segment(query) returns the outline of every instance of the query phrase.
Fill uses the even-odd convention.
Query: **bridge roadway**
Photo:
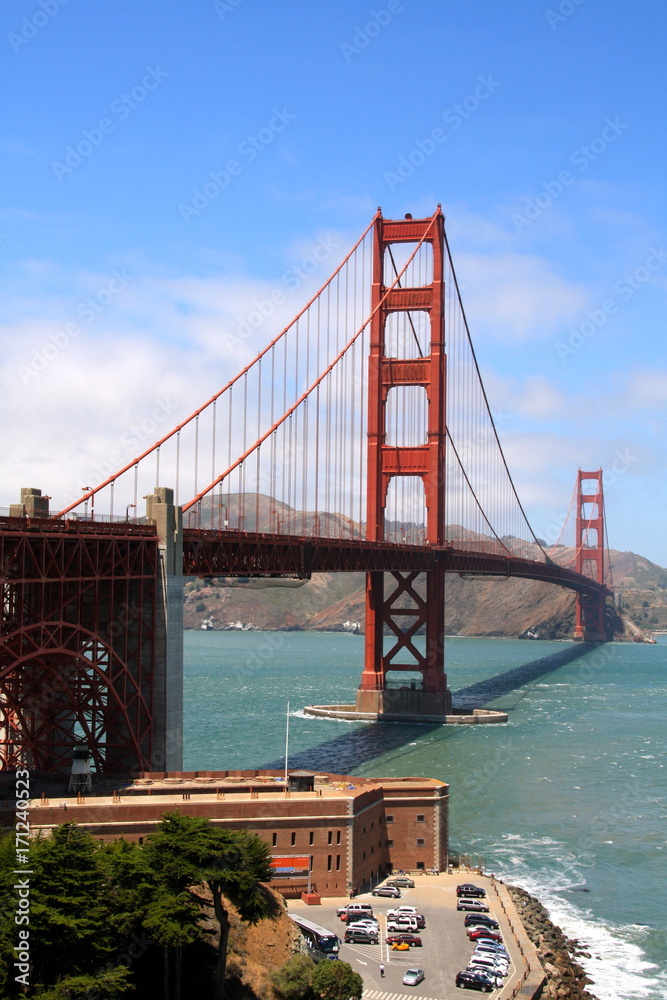
[[[307,579],[317,572],[427,572],[443,565],[446,572],[464,575],[523,578],[554,584],[582,593],[611,595],[609,588],[551,561],[544,563],[504,554],[490,542],[485,548],[467,549],[450,546],[438,547],[322,537],[311,537],[232,531],[220,531],[183,528],[183,573],[188,576],[269,576]]]

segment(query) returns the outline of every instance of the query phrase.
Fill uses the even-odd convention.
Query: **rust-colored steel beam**
[[[611,595],[611,591],[567,567],[509,556],[503,547],[489,543],[486,551],[448,546],[414,546],[360,540],[278,535],[233,531],[214,531],[189,528],[183,531],[184,574],[190,576],[284,576],[306,578],[317,572],[345,572],[398,573],[431,572],[437,567],[448,573],[473,576],[516,577],[555,584],[578,592]]]
[[[157,578],[157,537],[153,526],[86,524],[42,519],[0,518],[0,583],[2,587],[2,613],[0,629],[0,770],[12,770],[21,762],[37,772],[67,773],[71,767],[73,747],[86,743],[98,773],[127,774],[150,763],[152,746]]]

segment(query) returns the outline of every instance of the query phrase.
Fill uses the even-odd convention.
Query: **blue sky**
[[[577,467],[605,469],[610,544],[667,565],[665,425],[667,390],[664,326],[667,268],[665,221],[665,7],[653,0],[630,7],[615,0],[492,3],[488,0],[336,0],[215,0],[185,4],[174,0],[18,0],[2,5],[2,178],[0,212],[3,460],[0,505],[15,501],[20,485],[38,486],[57,499],[85,485],[129,430],[153,419],[161,432],[190,412],[232,374],[223,336],[268,288],[288,289],[287,304],[245,346],[251,358],[320,285],[380,206],[387,217],[428,214],[441,202],[479,360],[518,489],[538,534],[545,535],[567,509]],[[304,279],[293,275],[320,240],[329,248],[318,272]]]

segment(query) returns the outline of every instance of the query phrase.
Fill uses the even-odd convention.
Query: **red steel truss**
[[[601,469],[593,472],[585,472],[579,469],[577,483],[576,550],[576,572],[600,584],[604,584],[604,544],[605,538],[604,523],[603,474]],[[587,641],[606,641],[604,593],[589,591],[577,594],[576,611],[575,638]],[[592,484],[593,491],[585,492],[586,483]]]
[[[37,772],[70,772],[73,746],[86,743],[98,774],[126,773],[149,766],[151,754],[156,615],[157,539],[154,527],[53,521],[45,519],[0,518],[0,557],[2,596],[0,663],[0,770],[14,769],[20,762]]]
[[[368,399],[367,539],[376,542],[383,541],[388,489],[392,478],[405,476],[422,478],[426,509],[426,542],[437,547],[445,544],[445,531],[446,359],[444,347],[444,218],[439,207],[432,219],[392,221],[377,217],[375,227],[370,345]],[[413,587],[415,574],[392,573],[393,580],[388,595],[384,572],[367,572],[365,659],[357,700],[358,710],[382,711],[388,671],[418,671],[422,674],[423,710],[429,714],[444,714],[448,707],[442,636],[444,625],[444,562],[435,561],[427,572],[427,600],[422,602]],[[387,399],[392,388],[423,387],[427,402],[426,443],[419,445],[391,445],[387,443]],[[392,313],[427,313],[430,334],[427,354],[416,359],[391,357],[387,348],[387,324]],[[394,244],[421,244],[430,248],[432,256],[432,277],[430,283],[413,287],[385,285],[385,270]],[[425,628],[425,654],[421,654],[412,641],[419,628]],[[392,635],[391,649],[384,651],[385,628]]]

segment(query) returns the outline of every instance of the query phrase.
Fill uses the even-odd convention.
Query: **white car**
[[[500,958],[509,962],[509,954],[504,946],[495,946],[491,944],[477,943],[475,950],[475,954],[488,954],[494,957]]]
[[[484,971],[495,975],[504,977],[508,974],[509,968],[508,963],[503,963],[491,958],[484,957],[480,957],[473,955],[468,964],[468,970],[473,971]]]
[[[417,915],[418,911],[415,906],[402,905],[398,907],[388,910],[386,915],[388,920],[396,916],[405,915]]]
[[[356,920],[347,924],[347,929],[367,929],[377,933],[379,928],[379,925],[378,921],[372,918],[362,918],[364,919]]]
[[[387,921],[387,932],[391,933],[398,932],[415,932],[419,929],[417,920],[415,916],[404,914]]]

